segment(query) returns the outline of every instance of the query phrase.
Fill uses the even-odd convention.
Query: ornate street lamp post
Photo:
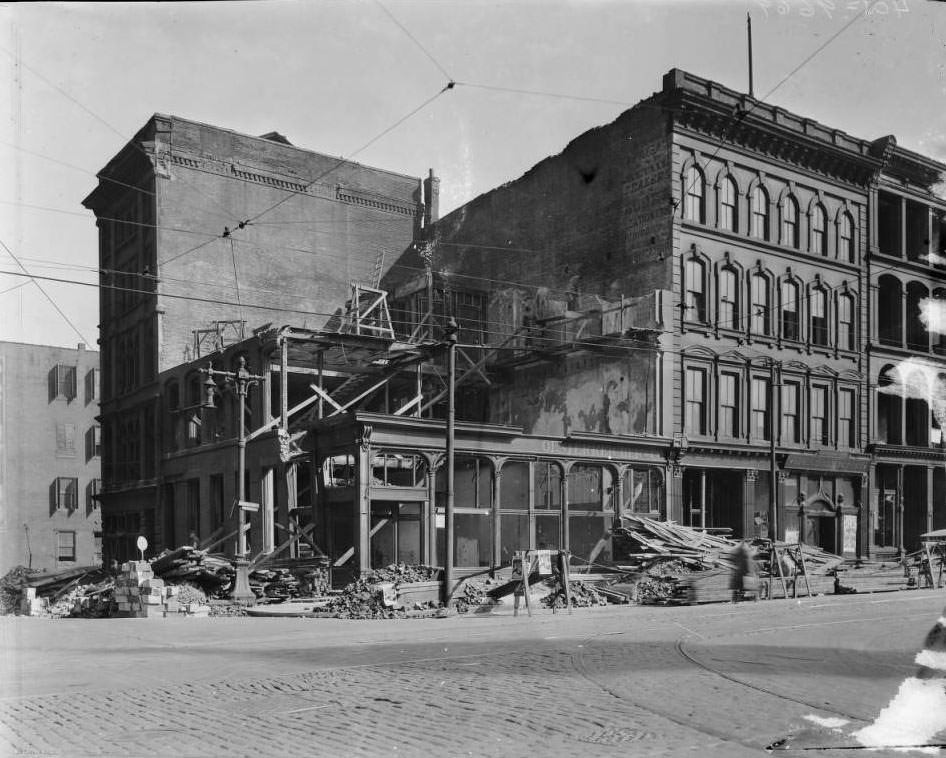
[[[236,575],[230,599],[251,603],[255,602],[255,596],[249,585],[249,566],[246,534],[245,511],[258,510],[258,504],[249,503],[246,499],[245,483],[246,457],[245,403],[249,388],[263,380],[264,376],[251,374],[247,369],[245,357],[240,356],[238,369],[234,372],[215,370],[210,361],[207,368],[200,371],[208,376],[204,382],[206,393],[203,408],[214,408],[214,393],[218,391],[216,380],[221,379],[235,387],[239,399],[238,426],[238,460],[237,545],[235,560]]]

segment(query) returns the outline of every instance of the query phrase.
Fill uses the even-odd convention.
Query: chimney
[[[440,182],[439,178],[435,176],[431,167],[428,178],[424,182],[425,208],[425,227],[429,227],[431,224],[439,219],[439,186]]]

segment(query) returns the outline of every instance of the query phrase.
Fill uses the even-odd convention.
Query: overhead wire
[[[90,345],[95,344],[85,338],[85,337],[74,323],[64,312],[56,302],[55,300],[37,280],[44,277],[38,277],[31,274],[27,268],[4,242],[0,239],[0,245],[17,263],[23,271],[23,275],[28,276],[60,315],[85,344]],[[19,272],[3,272],[10,273],[19,274]]]
[[[843,26],[794,68],[761,98],[757,99],[744,111],[738,110],[730,117],[732,121],[728,129],[719,139],[717,147],[707,161],[707,164],[716,158],[721,150],[729,140],[736,125],[743,120],[762,104],[778,89],[857,21],[861,18],[861,14],[855,14],[852,19]],[[682,203],[696,182],[702,180],[696,178],[686,187],[681,196],[680,203]],[[866,2],[864,16],[868,15],[872,6],[882,0],[874,0],[874,3]],[[675,201],[674,208],[679,206]]]

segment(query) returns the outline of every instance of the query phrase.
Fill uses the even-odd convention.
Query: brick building
[[[588,336],[575,342],[568,357],[532,355],[526,362],[506,348],[488,362],[492,382],[482,419],[562,435],[594,433],[607,446],[664,439],[660,515],[686,524],[809,542],[849,555],[881,555],[916,546],[920,532],[946,525],[946,492],[941,431],[931,407],[942,406],[945,339],[928,333],[924,319],[932,299],[944,295],[944,197],[936,192],[946,166],[898,147],[893,137],[863,140],[675,68],[664,77],[662,89],[604,126],[586,132],[521,176],[455,210],[434,226],[429,254],[448,301],[478,303],[489,345],[575,319],[593,308],[605,313],[629,298],[652,297],[669,305],[648,382],[635,378],[630,399],[610,398],[608,389],[626,377],[618,357],[584,357],[600,347]],[[424,260],[412,250],[384,281],[408,332],[437,290],[409,271],[422,268]],[[611,480],[642,461],[614,447],[604,462]],[[600,361],[613,369],[582,385],[569,365]],[[654,406],[632,426],[612,423],[615,409],[631,406]],[[506,461],[496,461],[486,479],[501,480]],[[542,426],[551,409],[562,418],[556,426]]]
[[[345,301],[350,280],[376,281],[437,214],[437,180],[432,176],[425,181],[296,148],[278,133],[254,137],[176,117],[155,114],[99,174],[99,185],[82,203],[96,214],[99,231],[100,299],[100,342],[102,354],[103,508],[106,553],[126,555],[129,538],[142,532],[155,544],[165,544],[157,515],[163,491],[161,463],[163,409],[158,380],[159,373],[251,335],[254,329],[272,322],[290,322],[315,328],[326,322]]]
[[[101,513],[96,499],[100,486],[100,458],[101,438],[97,418],[99,407],[99,355],[81,344],[75,349],[0,341],[0,574],[19,564],[46,571],[101,563]]]

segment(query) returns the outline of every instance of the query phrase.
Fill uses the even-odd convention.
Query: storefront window
[[[535,517],[536,531],[536,548],[557,550],[562,548],[561,529],[561,518],[559,514],[555,513],[537,513]]]
[[[332,488],[353,486],[355,481],[356,463],[353,455],[337,455],[325,459],[323,463],[323,480],[325,488]]]
[[[372,458],[372,486],[426,487],[427,463],[423,456],[416,454],[407,454],[388,452],[380,452]]]
[[[500,517],[500,531],[501,537],[500,541],[501,551],[500,560],[503,565],[510,564],[516,550],[530,550],[529,517],[527,513],[503,513]]]
[[[492,565],[492,520],[490,512],[482,513],[454,513],[454,566],[464,568],[488,567]],[[438,561],[441,566],[446,564],[445,545],[445,526],[438,526],[437,532]]]
[[[529,464],[525,462],[513,461],[506,463],[502,466],[500,480],[500,502],[502,510],[529,510]]]
[[[623,494],[624,500],[623,511],[645,515],[659,515],[663,510],[663,475],[659,470],[650,468],[634,468],[625,470],[623,477]]]
[[[568,475],[568,510],[590,511],[613,510],[613,476],[610,469],[603,466],[578,464],[573,466]]]
[[[488,509],[492,507],[492,466],[488,459],[480,457],[458,456],[454,468],[454,503],[456,508],[465,508]],[[436,481],[437,508],[446,507],[446,468],[442,466],[437,472]]]
[[[568,518],[569,536],[569,548],[572,563],[578,566],[584,566],[591,565],[592,572],[597,567],[593,564],[608,564],[612,559],[612,553],[610,529],[611,525],[611,518],[588,514],[570,514]]]
[[[561,469],[557,464],[544,461],[534,463],[534,486],[535,508],[542,510],[561,510]]]

